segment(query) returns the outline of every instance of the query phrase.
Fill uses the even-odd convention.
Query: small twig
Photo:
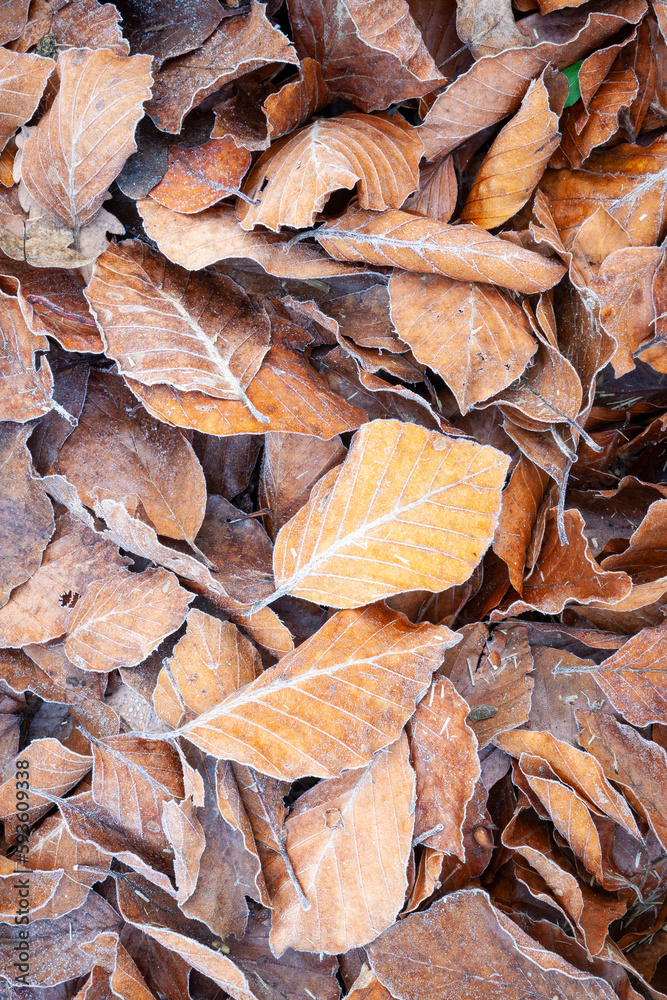
[[[432,828],[422,833],[413,839],[413,847],[419,845],[432,836],[442,831],[445,828],[441,822]]]

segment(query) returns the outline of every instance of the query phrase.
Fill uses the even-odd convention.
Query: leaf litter
[[[0,822],[0,983],[10,1000],[303,1000],[661,999],[667,992],[667,348],[664,241],[667,231],[667,14],[660,0],[387,0],[201,0],[166,4],[158,0],[9,0],[0,25]]]

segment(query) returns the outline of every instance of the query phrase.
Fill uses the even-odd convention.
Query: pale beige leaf
[[[184,267],[196,270],[226,259],[249,259],[257,263],[268,273],[280,277],[295,277],[303,280],[323,278],[357,272],[358,268],[334,261],[318,246],[301,242],[289,247],[291,237],[287,234],[260,231],[246,232],[238,223],[232,205],[219,204],[195,215],[177,213],[160,205],[151,198],[138,200],[137,205],[147,233],[156,243],[169,260]]]
[[[30,194],[41,207],[76,232],[92,220],[102,205],[107,189],[119,172],[128,156],[135,151],[134,130],[143,113],[143,104],[149,97],[152,80],[149,56],[118,56],[107,49],[70,49],[60,54],[58,62],[60,88],[54,102],[26,143],[21,164],[22,178]]]
[[[111,247],[95,262],[93,277],[86,291],[86,296],[101,328],[107,354],[117,362],[120,372],[145,385],[165,384],[184,391],[200,390],[216,398],[242,400],[260,421],[268,422],[247,399],[245,389],[258,370],[269,346],[270,324],[263,308],[255,306],[236,283],[224,276],[193,275],[171,264],[139,241],[128,241]]]
[[[291,881],[277,863],[266,871],[274,908],[270,944],[278,958],[288,948],[334,954],[365,945],[392,924],[403,902],[407,886],[406,870],[411,847],[414,821],[415,779],[410,763],[407,738],[404,733],[396,743],[378,754],[366,768],[323,781],[300,797],[287,820],[287,850],[310,907],[303,909]]]
[[[495,288],[481,284],[456,281],[439,275],[421,275],[396,270],[389,281],[392,320],[401,339],[410,345],[416,358],[440,374],[455,394],[463,414],[476,403],[504,389],[520,376],[537,349],[537,343],[531,335],[529,322],[522,309],[506,294]]]
[[[140,574],[124,572],[109,579],[99,581],[89,587],[70,617],[65,647],[68,658],[81,669],[106,672],[125,666],[134,666],[143,661],[162,641],[182,624],[193,595],[180,587],[175,576],[162,568],[147,570]]]
[[[384,266],[396,266],[405,270],[443,275],[462,281],[491,283],[526,293],[544,291],[557,283],[566,271],[561,264],[488,233],[474,225],[451,225],[397,210],[374,213],[354,208],[344,216],[323,225],[314,233],[318,241],[335,259]]]
[[[501,493],[509,458],[495,449],[428,431],[418,425],[390,420],[376,420],[363,426],[355,436],[344,464],[326,474],[313,489],[308,503],[279,531],[274,551],[274,570],[278,591],[336,607],[357,607],[404,591],[422,589],[437,592],[467,580],[493,538]]]
[[[239,200],[236,211],[243,228],[248,230],[259,224],[278,232],[282,227],[307,228],[313,224],[316,214],[322,210],[331,194],[337,190],[357,188],[361,208],[377,210],[399,208],[407,196],[417,188],[419,179],[418,163],[422,155],[422,144],[417,131],[400,116],[373,116],[350,112],[337,118],[319,119],[295,134],[276,143],[259,158],[243,185],[244,194],[259,201],[258,205]]]
[[[444,649],[454,644],[455,636],[445,626],[413,625],[401,614],[380,604],[336,614],[314,635],[254,681],[185,726],[179,731],[208,754],[248,765],[268,775],[288,780],[307,775],[327,777],[337,775],[345,768],[366,766],[375,752],[393,742],[429,684],[431,674],[440,664]]]

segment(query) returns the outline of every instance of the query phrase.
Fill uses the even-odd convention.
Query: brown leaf
[[[31,825],[52,807],[45,797],[39,796],[39,791],[60,795],[74,787],[91,768],[92,762],[90,756],[85,756],[68,749],[56,739],[46,738],[33,741],[28,747],[21,751],[20,760],[29,762],[30,789],[23,801]],[[10,829],[22,820],[18,819],[16,775],[17,767],[12,763],[10,777],[0,785],[0,816]]]
[[[292,136],[272,145],[257,161],[244,184],[243,191],[248,198],[260,200],[258,206],[244,201],[237,203],[236,214],[243,228],[249,230],[259,224],[278,232],[282,227],[303,228],[311,226],[331,195],[339,189],[357,189],[360,207],[379,211],[388,208],[398,208],[418,184],[418,164],[422,154],[422,145],[416,130],[400,116],[372,116],[351,112],[339,117],[317,120]]]
[[[279,530],[307,501],[311,490],[320,478],[344,460],[346,452],[338,436],[326,442],[312,436],[270,432],[265,435],[258,500],[262,508],[268,508],[268,531],[274,539]]]
[[[495,526],[500,491],[509,459],[498,451],[424,430],[416,425],[380,420],[364,425],[355,437],[343,465],[327,473],[312,490],[309,502],[279,531],[274,552],[274,571],[279,594],[289,593],[317,602],[323,600],[335,607],[356,607],[410,589],[442,590],[467,579],[488,545]],[[355,505],[349,502],[354,489]],[[465,509],[465,522],[459,515]],[[403,554],[397,557],[397,545]]]
[[[138,574],[123,572],[92,583],[78,602],[70,615],[65,643],[65,651],[69,659],[81,669],[108,672],[122,666],[135,666],[144,660],[162,641],[182,624],[193,595],[181,588],[174,575],[161,568],[153,568]]]
[[[567,650],[533,645],[534,671],[534,686],[529,725],[530,729],[536,731],[548,730],[555,738],[576,744],[578,730],[575,713],[583,705],[589,705],[597,711],[613,712],[607,701],[600,696],[600,689],[587,669],[594,662],[574,655]],[[617,637],[614,642],[623,644],[624,637]]]
[[[428,692],[419,703],[407,729],[410,742],[410,759],[416,774],[417,797],[414,834],[416,839],[430,848],[465,859],[462,830],[467,804],[472,797],[480,772],[475,735],[466,722],[470,707],[446,677],[439,676],[433,681]]]
[[[667,627],[663,624],[656,627],[643,629],[635,635],[629,637],[620,649],[599,665],[585,666],[585,670],[590,672],[616,710],[632,724],[641,727],[654,723],[667,723],[667,685],[666,656],[664,644]]]
[[[0,461],[6,485],[0,505],[0,520],[2,524],[3,545],[0,554],[0,607],[7,602],[13,589],[31,578],[41,564],[42,554],[52,535],[55,527],[52,506],[39,480],[33,477],[31,459],[26,444],[31,429],[3,422],[0,426]]]
[[[93,582],[116,577],[128,560],[120,556],[115,546],[67,514],[57,520],[55,534],[44,552],[41,564],[30,580],[15,589],[6,604],[0,610],[0,646],[20,647],[28,643],[40,643],[64,634],[67,629],[72,610]]]
[[[318,241],[328,253],[340,260],[398,267],[423,273],[440,274],[465,282],[481,281],[528,293],[545,290],[556,284],[564,272],[562,265],[486,233],[476,227],[462,225],[452,226],[397,210],[390,210],[377,214],[358,209],[319,228],[315,234]]]
[[[323,781],[300,797],[287,820],[287,850],[310,907],[303,909],[291,881],[280,871],[266,870],[274,909],[270,941],[273,952],[279,957],[288,948],[333,954],[364,945],[393,923],[404,899],[407,883],[405,872],[413,838],[415,779],[410,764],[407,738],[403,734],[397,742],[379,754],[363,769]]]
[[[2,15],[4,15],[2,29],[0,32],[0,44],[4,46],[8,42],[18,37],[25,26],[28,16],[29,0],[9,0]]]
[[[515,730],[500,734],[493,739],[497,746],[518,759],[524,753],[539,757],[547,762],[561,781],[569,786],[599,811],[626,828],[635,838],[641,839],[635,820],[625,800],[606,779],[602,768],[595,758],[556,738],[549,733],[523,730]]]
[[[429,111],[420,130],[427,158],[433,159],[451,151],[480,130],[498,122],[519,108],[531,79],[539,76],[550,62],[562,69],[577,62],[592,49],[630,23],[637,23],[645,14],[645,5],[630,0],[597,11],[585,11],[556,25],[550,40],[548,27],[539,20],[534,27],[535,44],[528,48],[512,48],[494,55],[482,57],[465,73],[457,77],[437,99]],[[522,32],[530,32],[532,17],[522,19]]]
[[[22,178],[30,194],[42,208],[76,233],[93,219],[102,205],[108,187],[120,171],[125,160],[135,150],[134,129],[142,114],[142,104],[149,98],[151,81],[149,58],[142,56],[118,56],[107,50],[72,49],[60,54],[58,62],[60,88],[53,104],[26,142],[21,163]]]
[[[629,246],[612,252],[603,262],[598,273],[590,282],[589,286],[598,298],[600,305],[600,320],[604,329],[616,340],[616,348],[611,362],[618,377],[634,369],[634,353],[642,342],[652,337],[654,331],[655,311],[652,295],[652,287],[662,255],[660,248]]]
[[[544,824],[533,811],[524,810],[514,816],[503,832],[502,841],[505,846],[518,852],[544,880],[554,895],[557,902],[582,933],[587,947],[592,954],[598,954],[603,948],[610,923],[625,913],[625,903],[577,878],[575,868],[562,853],[557,851]]]
[[[433,164],[424,164],[420,171],[419,190],[408,197],[402,206],[403,210],[427,216],[445,223],[449,222],[456,208],[458,189],[457,180],[452,156],[447,156]]]
[[[441,83],[443,79],[426,47],[406,0],[389,0],[380,9],[362,0],[345,0],[340,4],[327,0],[306,3],[302,0],[289,0],[288,9],[296,47],[300,57],[309,57],[320,63],[331,100],[346,99],[365,111],[384,109],[395,102],[427,94]]]
[[[163,178],[150,192],[150,197],[170,210],[185,213],[196,213],[206,209],[236,192],[251,163],[251,156],[247,149],[238,146],[229,138],[213,138],[203,145],[190,150],[173,147],[169,150],[169,167]]]
[[[470,709],[468,720],[481,748],[485,747],[497,734],[516,727],[526,721],[530,712],[533,681],[529,675],[534,664],[523,626],[495,629],[490,639],[485,627],[481,624],[468,626],[461,630],[463,637],[462,643],[447,655],[441,672],[449,677],[457,690],[466,700]]]
[[[317,633],[250,684],[183,727],[180,732],[206,752],[223,759],[232,759],[266,773],[289,781],[304,775],[333,776],[345,768],[366,766],[375,752],[394,741],[427,685],[443,651],[452,642],[453,636],[445,626],[412,625],[404,616],[378,604],[359,610],[340,612],[328,621]],[[392,679],[398,671],[401,682]],[[356,691],[354,701],[349,697],[352,690]]]
[[[95,0],[78,0],[55,9],[49,4],[31,4],[28,23],[16,44],[17,51],[25,51],[40,42],[47,35],[52,35],[59,51],[71,48],[103,48],[112,50],[116,55],[125,56],[129,54],[129,45],[121,33],[119,12],[112,4],[99,2]]]
[[[585,170],[547,170],[539,187],[549,196],[551,210],[562,239],[568,245],[582,222],[602,206],[624,227],[635,246],[650,246],[660,241],[665,219],[665,200],[667,139],[660,137],[647,147],[623,143],[611,149],[593,152],[587,161]],[[652,178],[647,186],[647,177]]]
[[[23,981],[28,985],[46,987],[59,984],[88,973],[95,963],[95,953],[85,953],[83,946],[93,942],[97,936],[106,931],[118,933],[123,925],[115,910],[98,893],[90,892],[83,904],[63,918],[36,921],[31,929],[30,944],[30,962],[21,963],[28,967],[23,971],[15,969],[17,947],[22,943],[19,924],[6,929],[0,942],[0,971],[4,978],[14,981],[17,971],[27,977]]]
[[[4,148],[6,144],[19,128],[31,119],[37,108],[48,79],[55,66],[54,61],[34,54],[22,54],[2,48],[0,54],[0,149]]]
[[[578,738],[581,745],[599,761],[608,779],[621,786],[626,796],[636,810],[650,825],[656,836],[663,845],[667,837],[665,798],[667,787],[667,755],[662,747],[644,738],[631,727],[620,724],[611,715],[593,711],[578,710],[575,715],[581,731]]]
[[[485,0],[475,3],[468,0],[460,0],[457,4],[456,26],[459,37],[469,48],[475,58],[492,55],[514,47],[531,45],[531,39],[521,32],[515,23],[510,0],[503,0],[499,3],[494,0]]]
[[[402,340],[409,344],[418,359],[439,373],[455,394],[462,414],[478,402],[504,389],[520,376],[537,347],[525,314],[509,296],[495,288],[481,284],[457,281],[438,275],[421,275],[395,270],[389,282],[392,320]]]
[[[557,996],[570,1000],[593,997],[597,1000],[611,1000],[616,995],[603,980],[578,970],[541,946],[492,905],[487,895],[481,888],[453,892],[433,904],[427,912],[413,914],[398,922],[369,946],[368,953],[373,971],[397,1000],[424,1000],[435,995],[450,998],[465,996],[473,984],[478,1000],[509,1000],[519,995],[527,1000]]]
[[[656,500],[649,508],[641,522],[631,536],[628,547],[620,553],[607,556],[602,562],[604,570],[623,570],[631,576],[635,584],[648,583],[667,575],[667,555],[664,538],[665,520],[667,513],[667,500]]]
[[[117,362],[120,373],[147,386],[165,384],[183,391],[201,391],[218,398],[242,400],[258,421],[268,423],[247,398],[245,390],[260,366],[269,344],[269,321],[264,311],[254,305],[238,285],[227,277],[195,276],[171,264],[139,241],[126,241],[122,245],[110,247],[97,262],[86,295],[102,330],[107,352]],[[151,328],[151,343],[139,349],[138,332]],[[126,320],[129,304],[137,318],[130,325]]]
[[[584,535],[584,522],[580,513],[573,509],[565,510],[564,517],[567,545],[560,541],[554,511],[549,511],[544,539],[534,570],[524,581],[523,600],[528,605],[550,614],[558,614],[570,600],[583,604],[598,600],[614,602],[620,601],[630,593],[632,584],[627,574],[609,572],[602,569],[593,559],[589,544]]]
[[[275,139],[288,134],[305,122],[329,102],[328,88],[322,76],[320,64],[307,57],[301,60],[297,79],[288,81],[275,93],[269,94],[262,105],[266,118],[268,139]]]
[[[48,349],[48,342],[45,337],[33,334],[28,325],[19,301],[15,296],[6,294],[0,288],[0,374],[2,378],[2,387],[0,391],[0,418],[23,423],[43,415],[53,407],[53,376],[46,357],[42,356],[36,362],[35,351]]]
[[[500,516],[493,542],[493,550],[507,565],[512,586],[518,593],[522,595],[524,571],[528,562],[531,543],[539,509],[548,480],[546,474],[523,455],[514,470],[508,485],[502,494]],[[533,566],[528,565],[529,572]]]
[[[623,60],[619,57],[613,65],[608,75],[596,91],[582,117],[581,127],[574,108],[568,109],[561,123],[563,134],[558,161],[564,166],[581,167],[594,148],[603,144],[617,132],[622,112],[631,106],[639,90],[639,82],[633,69],[623,65]]]
[[[76,488],[83,503],[91,508],[103,498],[124,502],[130,514],[136,515],[140,503],[159,534],[193,542],[204,518],[206,495],[206,486],[202,470],[190,444],[181,433],[156,421],[134,402],[134,398],[120,379],[112,374],[98,372],[91,375],[85,404],[77,426],[59,452],[53,471],[66,477]]]
[[[124,31],[133,51],[153,56],[153,64],[156,69],[167,60],[197,49],[201,46],[216,28],[224,15],[219,5],[213,0],[202,0],[194,10],[190,11],[188,17],[179,17],[180,11],[174,10],[174,21],[164,21],[165,11],[158,0],[131,0],[124,12]]]
[[[613,890],[622,887],[623,879],[608,869],[601,839],[588,806],[574,790],[558,781],[555,773],[543,758],[522,752],[519,765],[529,787],[545,808],[555,827],[587,869],[605,889]]]
[[[491,229],[504,223],[526,203],[540,179],[549,159],[560,143],[558,115],[551,109],[549,95],[543,75],[532,81],[517,113],[501,131],[492,144],[476,176],[461,213],[461,220]]]
[[[128,378],[128,385],[152,415],[167,423],[215,435],[258,434],[273,430],[305,434],[328,439],[347,430],[354,430],[368,419],[366,411],[349,403],[340,395],[330,390],[324,378],[297,352],[276,342],[269,350],[257,374],[247,387],[248,399],[260,415],[268,414],[267,423],[253,415],[242,401],[217,399],[198,391],[184,392],[166,385],[147,386]]]
[[[202,714],[212,705],[217,704],[240,688],[252,682],[261,673],[261,661],[256,650],[231,622],[223,622],[194,608],[188,613],[186,633],[175,646],[173,653],[160,672],[153,697],[158,715],[174,729]]]
[[[237,78],[272,63],[285,63],[298,64],[298,57],[285,35],[269,21],[264,3],[253,0],[243,14],[226,20],[201,44],[193,47],[194,51],[180,55],[167,63],[158,74],[153,89],[153,96],[145,109],[160,130],[175,133],[179,132],[185,115],[207,97]]]
[[[192,216],[174,213],[148,197],[136,203],[147,232],[171,262],[196,270],[221,260],[242,258],[256,261],[266,272],[282,277],[295,277],[306,280],[331,277],[359,271],[355,267],[334,261],[316,245],[299,243],[289,247],[290,237],[284,234],[259,231],[245,232],[236,219],[233,206],[221,204]]]

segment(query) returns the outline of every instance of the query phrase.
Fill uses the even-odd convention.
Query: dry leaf
[[[138,241],[126,242],[120,246],[110,247],[97,262],[86,295],[101,328],[107,352],[117,361],[121,373],[147,386],[165,384],[183,391],[202,391],[216,398],[242,400],[257,420],[268,423],[247,398],[245,390],[260,366],[269,344],[269,321],[263,309],[256,307],[230,278],[195,276],[172,265]],[[129,303],[126,291],[128,281],[133,285],[132,310],[138,318],[129,326],[125,319]],[[152,349],[140,347],[135,330],[151,330]]]
[[[443,378],[455,394],[462,413],[478,402],[504,389],[519,377],[537,349],[526,315],[509,296],[495,288],[481,284],[457,281],[438,275],[419,275],[395,270],[389,282],[392,320],[401,339],[410,345],[417,359],[427,364]]]
[[[241,15],[227,20],[201,44],[192,46],[193,50],[168,61],[158,74],[153,89],[153,94],[146,110],[160,130],[175,133],[179,132],[185,116],[191,109],[232,80],[272,63],[298,63],[298,57],[284,34],[268,20],[264,3],[253,0]]]
[[[390,0],[380,8],[366,0],[346,0],[338,5],[331,0],[289,0],[288,7],[297,50],[300,57],[309,57],[319,62],[332,99],[346,99],[366,111],[384,109],[397,100],[427,94],[441,83],[443,79],[426,47],[405,0]]]
[[[331,618],[318,632],[257,679],[181,728],[180,732],[207,753],[254,767],[262,773],[289,780],[305,775],[334,776],[346,768],[366,766],[375,752],[394,741],[427,687],[432,671],[438,667],[443,650],[455,641],[448,628],[426,624],[413,626],[404,616],[377,603],[361,610],[343,611]],[[350,699],[350,690],[356,690],[354,703]]]
[[[379,752],[367,767],[322,782],[304,794],[291,811],[286,824],[288,853],[310,908],[304,910],[291,882],[275,865],[268,868],[267,875],[274,910],[270,940],[273,951],[279,958],[289,946],[298,950],[334,954],[366,944],[393,923],[404,898],[407,886],[406,871],[414,822],[415,777],[410,766],[407,738],[403,735],[395,744]]]
[[[324,600],[335,607],[356,607],[410,589],[425,589],[437,592],[467,579],[489,544],[495,528],[500,492],[509,460],[499,452],[396,421],[374,421],[361,427],[342,466],[327,473],[312,490],[309,502],[279,531],[274,552],[274,571],[279,594],[289,593],[317,602]]]
[[[415,839],[428,847],[465,859],[462,830],[467,804],[472,797],[480,772],[475,735],[466,722],[470,707],[446,677],[439,676],[433,682],[428,692],[420,702],[408,725],[411,763],[416,773],[417,801],[415,820]]]
[[[4,148],[17,129],[31,119],[36,110],[49,77],[54,68],[53,60],[32,54],[22,54],[1,48],[0,56],[0,149]]]
[[[388,208],[399,208],[405,199],[418,185],[418,164],[422,154],[422,143],[415,129],[400,116],[371,116],[351,112],[337,118],[319,119],[291,137],[274,144],[257,161],[243,186],[244,195],[260,203],[238,202],[236,212],[243,228],[249,230],[259,224],[278,232],[283,226],[302,228],[311,226],[333,191],[357,188],[359,203],[363,209],[382,210]]]
[[[41,207],[78,235],[80,229],[91,222],[101,207],[108,187],[120,171],[125,160],[136,148],[133,131],[142,115],[142,104],[149,98],[152,79],[148,56],[118,56],[107,50],[70,49],[60,55],[58,62],[60,86],[54,103],[26,142],[21,163],[21,176],[30,194]]]
[[[182,624],[193,595],[182,589],[173,575],[160,568],[146,570],[143,574],[121,573],[93,583],[77,603],[69,619],[65,649],[68,658],[82,669],[108,672],[122,666],[134,666],[146,658],[166,636],[173,632]]]
[[[48,343],[45,337],[33,334],[28,325],[18,297],[6,294],[0,288],[0,375],[2,379],[2,387],[0,391],[0,417],[4,420],[26,422],[47,413],[54,405],[52,397],[53,376],[47,359],[42,355],[37,361],[35,351],[47,349]]]
[[[33,476],[31,460],[26,444],[31,430],[4,422],[0,427],[0,463],[7,485],[0,504],[0,517],[2,525],[3,544],[0,556],[0,607],[7,602],[12,590],[32,577],[41,564],[43,551],[51,538],[55,527],[52,506],[39,480]]]
[[[181,433],[156,421],[138,404],[119,377],[106,373],[93,373],[88,386],[86,401],[77,426],[59,452],[53,471],[66,477],[76,488],[83,503],[91,508],[103,498],[123,502],[131,515],[136,515],[140,504],[158,533],[173,538],[181,538],[192,543],[205,516],[206,486],[202,470],[190,444]]]
[[[290,246],[290,238],[286,235],[262,231],[245,232],[236,219],[234,209],[228,205],[219,205],[193,216],[178,214],[162,207],[148,197],[137,203],[148,235],[154,240],[170,261],[195,270],[222,260],[233,259],[249,259],[256,262],[269,273],[281,277],[295,277],[307,280],[325,278],[354,272],[359,269],[334,261],[316,245],[301,243]]]
[[[444,275],[465,282],[481,281],[527,293],[542,291],[556,284],[564,272],[562,265],[491,235],[476,227],[460,225],[454,226],[395,210],[375,214],[358,209],[319,228],[316,237],[325,250],[339,260],[400,267],[410,271]]]
[[[517,113],[495,139],[478,172],[461,214],[461,219],[488,229],[495,228],[508,220],[526,203],[539,181],[552,154],[559,145],[558,116],[550,107],[549,94],[543,76],[532,81]]]
[[[205,210],[223,199],[237,192],[241,182],[251,164],[251,156],[246,148],[237,146],[232,139],[225,138],[212,138],[205,144],[194,149],[181,149],[177,147],[170,149],[168,170],[162,179],[150,192],[150,197],[170,210],[186,213],[195,213]]]

